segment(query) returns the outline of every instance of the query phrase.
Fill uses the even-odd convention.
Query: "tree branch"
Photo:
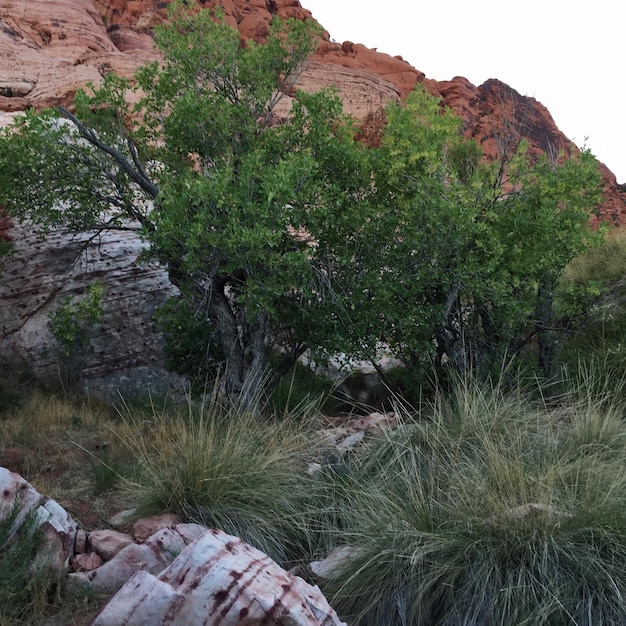
[[[159,192],[159,188],[145,173],[143,166],[138,167],[135,159],[135,155],[131,152],[134,163],[132,164],[119,150],[108,145],[101,141],[93,130],[89,129],[64,107],[58,107],[59,112],[67,119],[71,121],[78,130],[81,137],[98,149],[110,156],[129,177],[148,195],[155,200]]]

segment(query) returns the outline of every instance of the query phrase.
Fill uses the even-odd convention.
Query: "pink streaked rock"
[[[0,546],[0,552],[5,544],[10,542],[22,532],[32,532],[32,524],[41,531],[41,543],[32,563],[34,570],[45,565],[53,574],[62,574],[68,565],[74,549],[77,526],[69,514],[55,501],[39,493],[21,476],[0,466],[0,522],[14,515],[13,522],[4,544]]]
[[[215,529],[206,532],[196,541],[185,548],[174,562],[157,577],[143,571],[136,573],[109,602],[91,626],[142,626],[146,624],[167,624],[171,626],[188,626],[192,624],[218,624],[222,626],[233,626],[265,624],[277,626],[344,626],[317,587],[311,586],[302,579],[285,571],[266,555],[239,539]]]
[[[80,587],[90,589],[99,593],[114,593],[138,571],[142,570],[155,575],[159,573],[169,565],[180,553],[186,547],[207,531],[205,527],[195,524],[180,524],[159,531],[140,544],[131,543],[124,548],[111,559],[96,569],[88,572],[77,572],[69,574],[68,583],[70,587]]]

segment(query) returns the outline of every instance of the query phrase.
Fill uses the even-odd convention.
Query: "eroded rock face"
[[[154,26],[166,19],[168,3],[151,0],[62,0],[52,3],[42,0],[0,0],[0,111],[12,111],[57,104],[70,105],[75,89],[91,81],[97,84],[110,69],[130,77],[136,67],[150,59],[159,58],[150,37]],[[538,150],[570,148],[572,144],[557,128],[548,111],[536,99],[521,96],[499,81],[491,79],[478,88],[460,76],[441,83],[427,78],[399,56],[393,57],[350,41],[335,43],[323,32],[314,60],[298,87],[313,89],[328,85],[336,85],[344,100],[346,111],[362,118],[390,100],[403,97],[421,81],[432,92],[439,95],[464,119],[467,134],[477,137],[489,156],[494,156],[493,131],[502,125],[502,116],[513,127],[522,126],[521,132]],[[238,29],[243,39],[264,40],[272,17],[314,19],[313,15],[296,0],[194,0],[197,8],[221,8],[228,23]],[[606,184],[614,185],[609,175]]]
[[[0,0],[0,110],[8,111],[22,110],[31,106],[38,108],[62,104],[69,107],[77,89],[91,82],[97,85],[108,71],[113,70],[125,76],[131,76],[138,64],[157,58],[150,35],[138,29],[133,35],[133,44],[124,43],[118,47],[112,34],[116,28],[107,24],[105,10],[98,11],[93,0],[58,0],[52,3],[46,0]],[[130,5],[141,5],[138,1]]]
[[[442,82],[428,81],[428,85],[432,92],[440,96],[464,121],[465,135],[477,139],[487,159],[498,159],[512,145],[523,139],[528,142],[530,153],[545,153],[557,156],[560,152],[568,155],[577,153],[577,148],[557,127],[548,109],[534,98],[522,95],[501,81],[492,79],[477,87],[464,78],[456,77],[451,80]],[[604,201],[591,221],[604,220],[617,224],[626,224],[626,194],[618,184],[614,175],[605,165],[600,164],[604,187]]]
[[[276,626],[343,626],[317,587],[313,587],[300,578],[285,571],[264,554],[237,538],[214,529],[206,532],[194,542],[183,549],[179,556],[156,577],[145,571],[138,571],[108,603],[98,617],[92,622],[92,626],[138,626],[167,623],[176,626],[208,623],[229,626],[272,624]]]
[[[0,0],[0,111],[14,111],[60,104],[70,106],[75,90],[90,81],[97,85],[111,69],[129,78],[140,64],[159,57],[151,38],[153,26],[166,19],[168,3],[148,0],[62,0],[52,3],[42,0]],[[339,89],[346,111],[361,119],[378,111],[390,100],[405,96],[420,81],[464,119],[466,135],[476,137],[491,159],[499,153],[495,135],[505,126],[522,134],[536,151],[573,150],[573,144],[559,131],[546,108],[533,98],[522,96],[500,81],[490,80],[478,87],[461,77],[439,82],[427,78],[400,57],[393,57],[350,41],[335,43],[325,31],[321,37],[314,61],[303,75],[298,86],[309,91],[333,84]],[[197,8],[221,8],[228,23],[238,29],[243,39],[264,40],[272,17],[314,19],[313,15],[296,0],[194,0]],[[626,196],[610,171],[603,166],[606,201],[599,214],[601,218],[621,222],[626,220]]]
[[[86,351],[80,355],[80,372],[74,373],[85,379],[101,379],[114,372],[127,371],[140,366],[162,367],[162,337],[154,320],[156,308],[177,291],[169,283],[165,269],[155,264],[140,264],[137,259],[145,246],[136,234],[129,232],[109,232],[91,240],[88,235],[75,236],[61,231],[51,231],[44,240],[32,225],[16,225],[9,232],[14,244],[14,254],[2,260],[2,278],[0,282],[0,327],[2,331],[0,358],[23,358],[29,363],[35,375],[42,378],[53,379],[58,376],[59,364],[57,345],[49,326],[50,316],[67,297],[76,301],[85,296],[87,286],[99,280],[104,286],[102,319],[93,329],[93,336]]]

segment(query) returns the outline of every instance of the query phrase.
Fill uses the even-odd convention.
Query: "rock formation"
[[[151,32],[155,25],[164,20],[169,3],[149,0],[60,0],[52,4],[43,0],[0,0],[0,111],[13,111],[61,104],[69,107],[76,89],[90,81],[97,85],[111,69],[130,78],[138,65],[159,57],[152,43]],[[307,90],[329,85],[338,86],[346,111],[360,118],[377,110],[389,100],[403,97],[419,82],[423,82],[431,92],[438,95],[464,119],[466,133],[477,138],[489,156],[495,156],[494,135],[505,121],[509,128],[516,128],[537,150],[571,149],[572,144],[557,128],[546,108],[533,98],[522,96],[500,81],[490,80],[477,88],[462,77],[440,82],[427,78],[400,57],[393,57],[352,42],[334,43],[324,31],[313,61],[298,85]],[[315,17],[296,0],[196,0],[196,5],[208,8],[221,7],[227,22],[238,29],[243,39],[264,40],[272,17],[311,19]],[[626,202],[611,172],[604,167],[609,205],[602,213],[608,217],[621,216]]]
[[[76,571],[68,575],[68,585],[73,588],[80,588],[103,595],[116,593],[136,572],[143,571],[156,576],[172,563],[177,555],[185,548],[207,532],[207,528],[196,524],[178,524],[162,528],[142,542],[136,542],[134,537],[126,535],[126,541],[121,541],[119,537],[114,541],[110,531],[96,531],[88,534],[88,549],[72,558],[72,566]],[[112,552],[110,547],[114,542],[117,550]],[[98,556],[100,560],[91,561],[94,554]]]
[[[80,268],[75,263],[78,242],[59,235],[46,249],[28,230],[13,228],[4,217],[0,222],[0,240],[13,239],[20,254],[4,273],[0,295],[5,304],[1,319],[4,339],[0,353],[31,354],[36,349],[35,369],[40,373],[53,371],[49,335],[45,336],[45,325],[53,296],[80,294],[90,279],[107,276],[113,266],[109,297],[101,336],[93,345],[93,358],[86,368],[86,377],[102,377],[130,367],[152,365],[161,359],[159,334],[149,320],[155,307],[172,292],[162,272],[153,266],[139,267],[134,262],[142,244],[136,239],[114,239],[98,250],[99,258]],[[169,2],[137,0],[0,0],[0,113],[56,105],[70,106],[76,90],[90,82],[97,84],[112,70],[130,78],[139,65],[159,57],[150,37],[154,26],[165,19]],[[343,99],[345,111],[364,121],[364,134],[374,138],[385,103],[403,98],[419,81],[463,118],[465,135],[477,138],[488,158],[497,156],[503,139],[525,137],[534,151],[576,150],[575,146],[559,131],[545,106],[494,79],[476,87],[460,76],[441,83],[427,78],[400,57],[393,57],[352,42],[335,43],[323,32],[314,58],[300,78],[299,87],[308,91],[334,84]],[[222,7],[227,22],[238,29],[243,39],[264,40],[272,16],[313,19],[311,12],[301,6],[299,0],[197,0],[195,4],[207,8]],[[618,223],[626,222],[626,195],[611,172],[603,165],[605,201],[597,216]],[[111,351],[113,340],[121,342],[121,348]],[[133,284],[132,292],[124,287]]]
[[[313,587],[297,576],[285,571],[264,554],[234,536],[212,529],[184,548],[172,563],[157,576],[142,570],[138,571],[109,602],[93,622],[91,626],[141,626],[145,624],[170,624],[174,626],[185,626],[195,624],[216,624],[230,626],[271,624],[277,626],[344,626],[317,587]]]
[[[36,377],[50,379],[56,378],[60,365],[56,343],[49,327],[49,315],[66,299],[77,301],[84,297],[86,286],[100,280],[104,287],[103,314],[86,353],[81,355],[80,372],[86,379],[104,379],[115,372],[128,370],[138,367],[159,366],[162,360],[161,337],[153,320],[157,306],[176,291],[169,282],[165,270],[157,265],[137,263],[144,246],[137,236],[129,232],[112,231],[95,238],[86,235],[75,236],[59,231],[50,232],[44,241],[32,225],[15,225],[10,234],[14,241],[13,255],[3,263],[0,285],[0,325],[3,337],[0,352],[8,358],[20,356],[29,363]]]
[[[319,590],[294,574],[285,571],[266,555],[238,538],[217,530],[194,524],[171,523],[175,516],[167,515],[137,521],[133,536],[114,530],[98,530],[88,533],[80,529],[67,512],[56,502],[40,494],[21,476],[0,466],[0,523],[10,526],[0,545],[0,552],[24,533],[42,532],[39,549],[30,564],[34,574],[44,567],[49,569],[48,580],[58,580],[66,576],[70,566],[75,572],[68,575],[67,586],[87,588],[101,594],[115,594],[91,624],[95,626],[162,624],[185,626],[208,623],[230,626],[273,624],[277,626],[344,626]],[[139,536],[148,529],[155,531],[146,538]]]
[[[73,554],[75,538],[78,529],[71,517],[57,502],[37,492],[23,477],[0,466],[0,523],[12,524],[0,545],[0,554],[4,550],[22,534],[40,532],[41,540],[32,563],[33,567],[44,567],[48,570],[51,580],[63,575]]]
[[[30,106],[38,107],[70,104],[77,89],[89,82],[98,84],[105,73],[112,70],[130,77],[137,65],[156,57],[149,35],[137,29],[133,45],[125,41],[125,53],[118,48],[107,29],[106,18],[107,10],[112,11],[89,0],[62,0],[52,3],[42,0],[1,0],[0,8],[0,110],[9,111],[21,110]],[[128,4],[112,2],[107,4]],[[154,5],[145,1],[145,5]]]

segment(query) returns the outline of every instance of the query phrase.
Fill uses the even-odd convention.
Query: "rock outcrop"
[[[69,514],[55,501],[41,494],[21,476],[0,466],[0,523],[10,525],[0,545],[0,553],[23,534],[38,532],[40,539],[36,553],[31,564],[33,568],[45,568],[49,573],[50,580],[63,576],[74,551],[74,545],[78,527]]]
[[[44,568],[48,570],[47,580],[60,580],[72,569],[67,581],[69,588],[85,588],[100,594],[115,594],[92,622],[92,626],[167,624],[185,626],[208,623],[229,626],[272,624],[276,626],[344,626],[319,590],[294,574],[285,571],[266,555],[238,538],[197,524],[169,523],[178,520],[173,516],[161,516],[141,520],[135,524],[138,536],[148,529],[157,530],[144,540],[115,530],[98,530],[88,533],[80,529],[67,512],[56,502],[40,494],[21,476],[0,466],[0,523],[6,527],[0,547],[0,552],[25,533],[40,531],[39,549],[30,563],[34,574]]]
[[[285,571],[264,554],[236,537],[213,528],[184,548],[172,563],[157,576],[142,570],[136,573],[109,602],[93,622],[91,626],[142,626],[146,624],[170,624],[174,626],[186,626],[194,624],[217,624],[229,626],[272,624],[276,626],[339,626],[343,625],[318,588],[310,585],[300,578]]]
[[[100,594],[114,594],[139,570],[156,576],[172,563],[176,557],[185,548],[207,532],[206,528],[197,524],[178,524],[160,529],[142,542],[136,542],[134,537],[127,536],[127,541],[123,542],[117,539],[116,544],[118,552],[111,551],[109,546],[103,546],[102,537],[97,534],[110,533],[110,531],[97,531],[89,534],[87,539],[88,549],[83,553],[76,555],[72,562],[75,572],[68,575],[68,585]],[[101,561],[95,561],[93,565],[85,566],[86,558],[91,562],[91,558],[95,553]],[[108,544],[113,543],[112,536],[108,535]]]
[[[129,78],[140,64],[159,58],[151,37],[153,27],[165,19],[169,3],[150,0],[61,0],[53,4],[42,0],[0,0],[0,111],[13,111],[55,105],[70,106],[76,90],[89,82],[98,84],[111,69]],[[419,81],[464,119],[466,134],[478,139],[489,158],[497,155],[499,137],[503,130],[520,134],[529,141],[533,149],[544,151],[573,150],[574,146],[557,127],[547,109],[533,98],[523,96],[500,81],[490,80],[478,87],[461,77],[439,82],[428,78],[400,57],[393,57],[350,41],[335,43],[323,32],[314,60],[303,75],[298,86],[308,91],[332,84],[338,88],[346,111],[361,119],[377,113],[389,100],[403,98]],[[313,15],[296,0],[195,0],[198,7],[210,8],[221,7],[227,22],[238,29],[243,39],[264,40],[272,17],[314,19]],[[626,195],[611,172],[603,166],[606,199],[598,217],[618,223],[626,222]]]
[[[98,7],[90,0],[60,0],[53,3],[42,0],[0,0],[0,110],[9,111],[21,110],[31,106],[39,107],[59,105],[71,105],[76,90],[90,82],[98,84],[106,72],[113,70],[123,75],[131,76],[138,64],[157,57],[149,35],[138,29],[134,34],[136,44],[132,47],[126,44],[124,52],[117,47],[107,25],[105,6]]]
[[[102,317],[93,331],[93,336],[85,353],[80,355],[80,375],[86,379],[105,380],[117,372],[143,368],[162,368],[162,338],[154,320],[156,308],[177,291],[169,283],[165,270],[157,265],[137,262],[144,245],[136,234],[129,232],[111,231],[95,238],[88,235],[77,236],[59,231],[50,232],[44,240],[33,225],[15,225],[9,232],[14,244],[13,254],[2,262],[0,286],[0,327],[2,331],[0,354],[6,359],[21,358],[29,364],[34,374],[39,378],[54,379],[63,365],[59,362],[57,345],[49,327],[50,315],[66,300],[78,301],[84,297],[87,286],[99,280],[104,288]]]
[[[577,148],[558,128],[547,108],[534,98],[524,96],[499,80],[491,79],[477,87],[461,76],[448,81],[424,81],[431,92],[437,95],[463,119],[466,136],[475,138],[479,142],[486,157],[490,159],[497,159],[506,148],[522,139],[528,141],[531,152],[557,155],[561,152],[568,154],[576,152]],[[617,184],[616,177],[604,164],[600,164],[604,185],[604,201],[597,213],[597,219],[621,225],[626,223],[626,194],[621,186]]]

